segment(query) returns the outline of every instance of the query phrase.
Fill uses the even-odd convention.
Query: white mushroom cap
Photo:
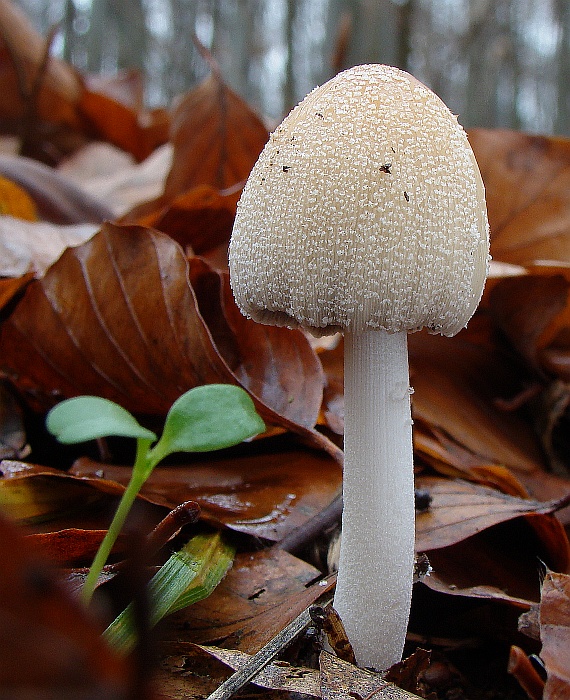
[[[365,65],[346,70],[309,94],[285,119],[271,137],[251,173],[240,200],[230,246],[230,271],[234,296],[244,314],[264,324],[305,328],[318,336],[342,330],[357,331],[376,328],[391,332],[427,329],[452,336],[465,326],[480,301],[488,266],[489,239],[483,182],[466,135],[456,118],[435,94],[404,71],[384,65]]]

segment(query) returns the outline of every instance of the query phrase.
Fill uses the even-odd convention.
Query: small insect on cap
[[[309,94],[276,129],[254,166],[240,200],[230,245],[230,270],[233,293],[244,314],[264,324],[305,328],[318,336],[344,330],[383,329],[390,332],[427,328],[451,337],[467,324],[480,299],[487,271],[489,247],[488,226],[483,183],[467,136],[455,117],[435,94],[404,71],[384,65],[362,65],[343,72]]]

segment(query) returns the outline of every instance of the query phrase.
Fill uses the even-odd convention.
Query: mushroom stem
[[[360,665],[384,670],[401,660],[410,610],[414,560],[415,521],[412,428],[406,330],[394,333],[371,330],[360,332],[345,332],[345,457],[343,482],[344,504],[339,569],[334,605],[342,619]]]

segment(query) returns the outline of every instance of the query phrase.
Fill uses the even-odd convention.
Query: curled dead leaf
[[[431,498],[430,508],[417,513],[416,546],[419,551],[439,549],[459,542],[497,524],[520,516],[539,515],[549,515],[566,506],[570,500],[570,483],[565,497],[546,502],[542,502],[506,495],[494,489],[488,488],[462,480],[436,477],[420,476],[416,481],[416,488],[427,491]],[[557,564],[565,570],[570,562],[570,545],[563,535],[549,549],[557,552]]]
[[[63,225],[88,223],[100,225],[105,219],[112,219],[112,210],[107,207],[103,201],[97,199],[75,185],[55,170],[32,159],[21,156],[15,157],[3,155],[0,158],[0,172],[24,189],[32,199],[37,209],[38,218],[43,221]]]
[[[299,331],[262,327],[241,318],[229,291],[228,279],[197,258],[188,261],[180,247],[166,235],[142,227],[107,224],[87,243],[66,251],[41,280],[32,281],[19,304],[0,329],[1,364],[16,384],[40,410],[53,404],[54,398],[90,394],[106,397],[139,414],[165,415],[176,398],[193,386],[210,383],[234,383],[249,391],[265,421],[299,433],[303,438],[339,458],[339,449],[314,430],[322,397],[323,376],[321,366],[306,337]]]
[[[542,645],[541,657],[544,662],[547,672],[547,679],[543,696],[544,700],[557,700],[568,696],[570,692],[570,659],[568,652],[570,645],[570,576],[549,571],[546,575],[543,583],[539,613]]]
[[[172,116],[170,139],[174,146],[174,158],[173,165],[165,183],[164,196],[170,200],[193,187],[206,184],[220,190],[231,188],[245,181],[268,138],[267,129],[250,107],[223,82],[218,74],[213,73],[179,101]]]

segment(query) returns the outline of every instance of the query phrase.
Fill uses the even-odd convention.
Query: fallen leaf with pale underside
[[[570,695],[570,659],[568,652],[570,645],[570,576],[553,572],[547,572],[543,583],[540,607],[540,624],[542,645],[541,656],[547,670],[547,679],[544,691],[544,700],[562,700]]]

